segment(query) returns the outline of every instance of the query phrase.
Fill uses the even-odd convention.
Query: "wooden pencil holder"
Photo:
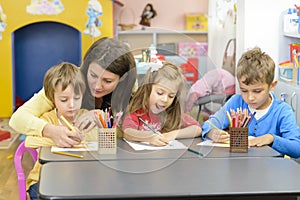
[[[243,127],[245,128],[229,128],[230,138],[230,152],[241,153],[247,153],[248,151],[248,127]]]
[[[117,138],[116,128],[99,128],[98,131],[98,153],[101,154],[116,154],[117,148],[117,142],[116,138]]]

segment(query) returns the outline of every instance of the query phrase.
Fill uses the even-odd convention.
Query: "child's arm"
[[[195,119],[190,116],[186,114],[183,114],[183,119],[182,121],[183,123],[181,128],[176,130],[171,131],[167,133],[163,133],[163,135],[167,137],[169,141],[182,138],[191,138],[198,137],[201,135],[202,131],[202,129],[200,125]]]
[[[162,135],[166,137],[168,141],[171,141],[176,139],[185,138],[190,138],[199,137],[201,134],[202,130],[200,126],[194,125],[192,125],[181,129],[175,130],[166,133],[162,133],[164,134]]]
[[[131,128],[126,128],[123,135],[125,139],[131,141],[148,142],[153,145],[158,146],[164,146],[168,144],[168,141],[166,137],[156,134],[151,131],[135,130],[137,129]]]

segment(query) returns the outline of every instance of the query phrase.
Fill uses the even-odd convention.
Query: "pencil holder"
[[[229,128],[230,138],[230,152],[245,153],[249,152],[248,151],[248,127],[244,127],[246,128]]]
[[[98,131],[98,153],[101,154],[116,154],[117,148],[117,143],[116,138],[117,134],[116,132],[116,128],[99,128]]]

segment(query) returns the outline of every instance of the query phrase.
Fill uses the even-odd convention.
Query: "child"
[[[248,135],[256,137],[249,140],[249,146],[258,146],[269,145],[283,155],[288,155],[295,158],[300,157],[300,130],[296,122],[294,114],[290,106],[284,102],[278,101],[272,92],[278,82],[274,80],[275,64],[271,57],[256,47],[244,53],[238,62],[237,67],[237,77],[241,94],[236,94],[217,112],[208,119],[214,125],[220,129],[224,129],[228,127],[230,123],[226,116],[226,112],[230,112],[231,109],[236,110],[242,110],[246,109],[248,113],[256,113],[248,125]],[[229,136],[227,132],[212,128],[208,122],[204,122],[202,125],[203,131],[202,135],[204,139],[211,139],[217,142],[223,142],[228,141]]]
[[[128,114],[123,121],[122,127],[124,134],[124,138],[128,140],[135,141],[148,142],[153,145],[160,146],[164,146],[170,141],[180,138],[187,138],[196,137],[201,135],[201,128],[198,122],[191,117],[183,113],[183,104],[186,93],[186,85],[185,78],[178,67],[168,62],[162,63],[150,63],[150,68],[144,77],[140,86],[130,102],[128,109]],[[154,134],[155,131],[158,134]]]
[[[44,88],[46,97],[54,104],[56,108],[50,111],[43,114],[40,118],[46,121],[55,125],[66,125],[59,117],[62,116],[71,124],[83,113],[88,110],[81,109],[82,98],[85,91],[85,85],[83,77],[78,67],[70,63],[64,62],[51,68],[46,72],[44,79]],[[39,179],[39,173],[41,165],[39,162],[36,162],[34,167],[28,176],[27,181],[27,186],[29,194],[31,199],[37,199],[37,183]],[[42,146],[51,146],[55,145],[54,141],[49,138],[40,136],[32,135],[27,135],[25,142],[26,147],[34,148],[38,148]],[[97,134],[92,131],[86,134],[85,140],[97,140]],[[67,127],[61,127],[65,129]]]

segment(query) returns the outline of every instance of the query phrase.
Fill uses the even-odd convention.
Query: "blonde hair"
[[[250,50],[249,50],[242,55],[238,62],[237,67],[237,77],[240,81],[241,77],[246,79],[242,82],[247,85],[257,83],[266,83],[270,86],[272,83],[274,79],[275,68],[275,64],[271,57],[267,54],[264,52],[262,52],[260,48],[256,47]]]
[[[182,115],[184,106],[183,104],[187,89],[186,81],[184,76],[180,68],[168,62],[164,62],[162,67],[157,70],[153,70],[153,73],[150,68],[144,77],[140,86],[130,102],[128,108],[128,113],[132,113],[137,111],[141,109],[145,112],[140,115],[149,112],[149,98],[152,90],[152,86],[159,83],[163,84],[166,79],[170,81],[175,81],[178,85],[178,90],[176,95],[171,105],[166,109],[164,117],[165,118],[161,132],[168,132],[180,128],[181,124]]]
[[[44,83],[43,81],[45,94],[48,99],[54,103],[54,94],[56,90],[57,85],[60,84],[62,85],[62,90],[64,90],[71,84],[73,85],[75,94],[79,95],[77,94],[83,95],[85,91],[86,86],[82,75],[79,69],[76,65],[67,62],[63,62],[59,64],[50,68],[46,73],[44,77]]]

